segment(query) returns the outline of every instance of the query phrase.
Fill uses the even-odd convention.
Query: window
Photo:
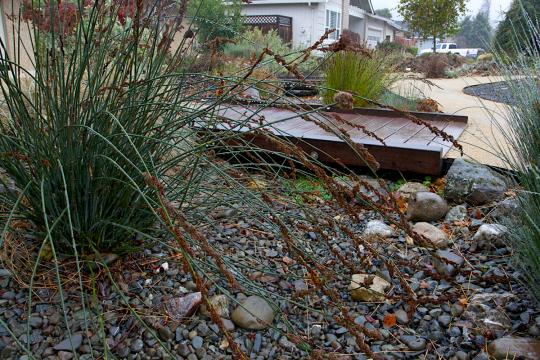
[[[455,44],[450,44],[449,47],[449,49],[457,49],[457,45]]]
[[[329,38],[335,40],[339,39],[341,31],[341,15],[339,12],[328,10],[326,10],[326,21],[325,30],[333,29],[337,30],[331,34],[330,34]]]

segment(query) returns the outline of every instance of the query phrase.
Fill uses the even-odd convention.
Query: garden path
[[[502,81],[501,77],[462,77],[455,79],[430,79],[436,86],[430,86],[424,83],[408,79],[400,81],[397,86],[403,94],[410,94],[413,86],[425,96],[432,98],[441,104],[445,113],[469,116],[468,127],[459,139],[464,148],[465,157],[485,164],[503,167],[507,167],[501,157],[501,153],[508,150],[502,131],[505,127],[504,112],[510,108],[503,104],[485,100],[463,93],[463,89],[467,86],[489,82]],[[459,158],[459,153],[454,149],[446,155],[450,158]]]

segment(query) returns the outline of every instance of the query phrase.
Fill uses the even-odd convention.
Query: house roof
[[[250,2],[246,4],[245,2],[243,5],[255,5],[274,4],[283,4],[304,3],[323,3],[327,1],[325,0],[250,0]]]
[[[376,14],[375,13],[371,0],[350,0],[350,4],[366,11],[372,14]]]
[[[392,27],[398,30],[404,31],[402,30],[404,30],[402,26],[397,22],[392,20],[393,19],[388,19],[388,18],[373,14],[367,14],[369,17],[375,19],[380,20],[385,22]]]
[[[305,3],[323,3],[328,1],[326,0],[252,0],[247,4],[243,5],[253,5],[274,4],[282,4]],[[375,12],[371,0],[350,0],[350,4],[368,12],[374,14]]]

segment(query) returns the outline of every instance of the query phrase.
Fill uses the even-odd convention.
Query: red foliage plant
[[[73,3],[59,0],[54,2],[47,0],[43,3],[43,8],[35,7],[30,0],[23,0],[22,17],[23,21],[30,21],[34,23],[39,30],[50,32],[54,31],[65,36],[70,34],[74,31],[80,16],[77,6]]]
[[[22,15],[22,20],[32,22],[40,30],[46,32],[54,32],[65,36],[73,34],[78,22],[85,15],[79,9],[77,4],[69,1],[55,0],[45,0],[42,6],[38,6],[30,0],[23,0]],[[127,18],[133,18],[141,1],[135,0],[118,0],[113,2],[114,13],[119,23],[125,25]],[[96,5],[95,0],[86,0],[84,4],[85,8]]]

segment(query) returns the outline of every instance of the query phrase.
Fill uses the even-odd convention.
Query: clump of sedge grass
[[[504,161],[515,171],[520,187],[518,198],[521,208],[519,212],[521,223],[509,226],[512,243],[516,251],[517,258],[515,262],[522,267],[530,288],[540,302],[540,229],[538,225],[540,221],[540,105],[540,51],[540,34],[535,23],[524,11],[522,16],[527,19],[528,27],[525,32],[525,38],[520,40],[520,44],[515,44],[515,48],[528,44],[521,54],[496,52],[495,56],[502,73],[506,79],[513,101],[513,106],[503,111],[503,122],[496,122],[507,143],[500,145],[499,151]]]
[[[340,91],[349,92],[356,96],[354,105],[360,108],[369,104],[363,98],[378,100],[383,93],[385,89],[389,89],[397,79],[394,73],[395,66],[393,60],[385,53],[378,51],[374,51],[369,56],[357,52],[349,51],[343,51],[335,54],[328,62],[325,72],[325,77],[323,87],[323,101],[327,104],[333,103],[335,94]]]

